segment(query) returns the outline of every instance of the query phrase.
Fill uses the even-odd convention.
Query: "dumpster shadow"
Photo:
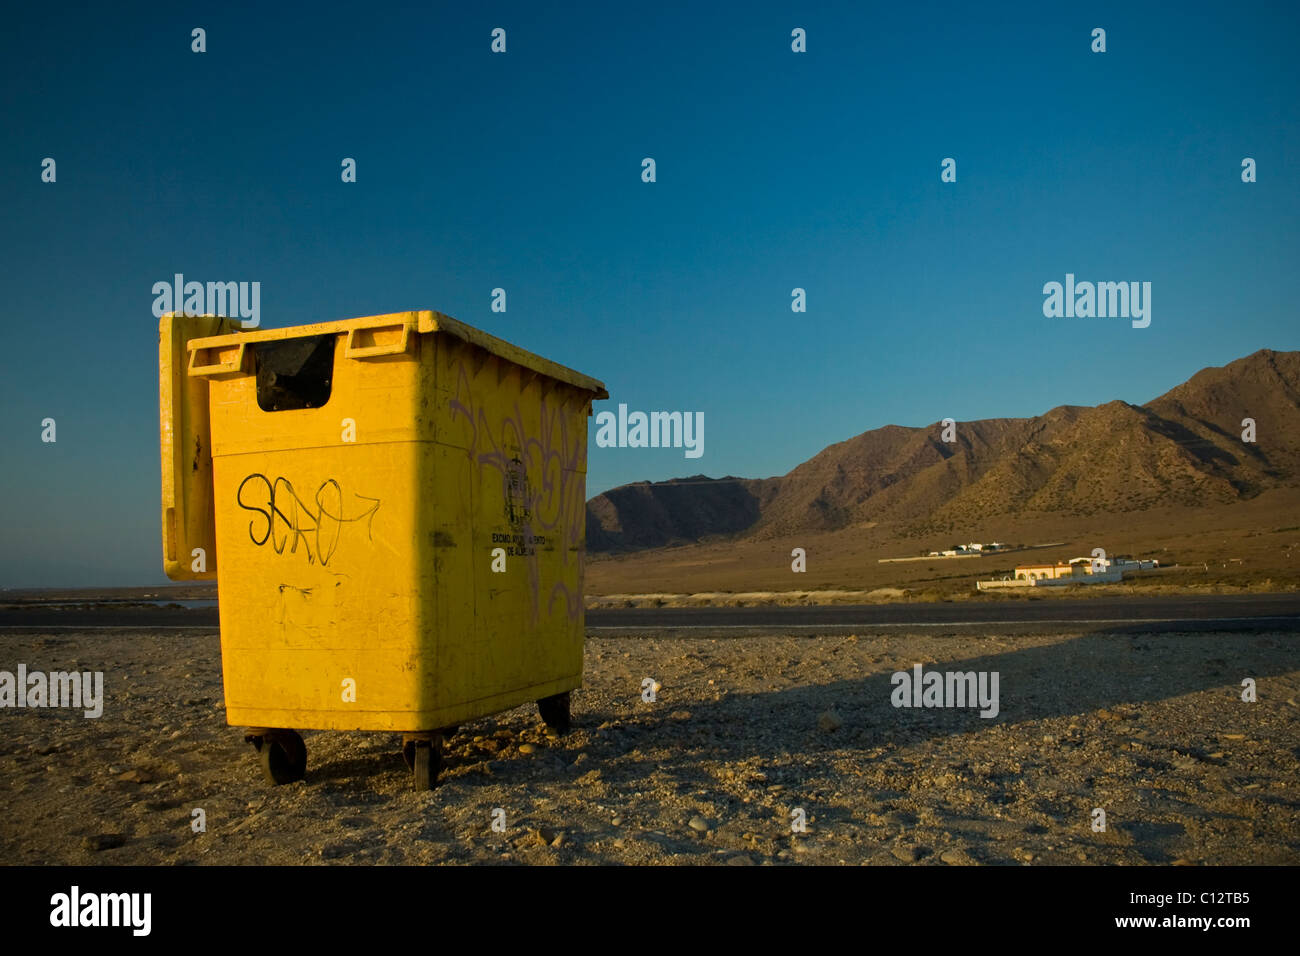
[[[1262,702],[1270,699],[1269,679],[1300,670],[1300,621],[1291,627],[1190,632],[1146,624],[1095,628],[1063,638],[998,636],[986,642],[967,633],[861,637],[857,646],[841,638],[786,639],[768,672],[763,659],[773,646],[738,638],[712,644],[703,657],[718,669],[698,669],[698,640],[692,640],[693,674],[682,674],[679,643],[661,639],[662,661],[644,646],[633,654],[632,673],[661,673],[665,689],[656,704],[642,703],[595,667],[588,680],[594,692],[575,696],[575,733],[526,755],[510,749],[488,752],[464,739],[506,727],[519,737],[536,732],[535,717],[497,715],[462,731],[448,747],[445,780],[456,806],[500,806],[503,792],[520,800],[520,819],[552,826],[556,805],[567,807],[564,829],[584,840],[611,842],[619,834],[601,822],[617,809],[635,829],[626,838],[654,848],[655,857],[713,861],[721,850],[748,852],[739,834],[788,828],[790,807],[807,807],[814,833],[856,834],[860,844],[847,848],[828,836],[817,852],[882,862],[905,862],[909,847],[881,843],[905,831],[946,831],[986,862],[1011,862],[1018,841],[1065,842],[1114,859],[1124,846],[1147,862],[1172,862],[1211,818],[1249,835],[1262,821],[1227,794],[1276,770],[1246,762],[1225,763],[1209,744],[1237,705],[1248,736],[1269,744],[1253,729],[1270,704],[1239,705],[1242,677],[1256,679]],[[309,783],[372,806],[395,798],[355,783],[390,773],[399,793],[408,786],[396,739],[376,736],[361,750],[346,741],[309,769]],[[908,674],[919,659],[927,672],[998,673],[998,716],[982,719],[977,708],[894,708],[895,670]],[[1142,807],[1140,817],[1119,807],[1108,837],[1079,832],[1091,802],[1093,774],[1114,801]],[[762,690],[803,646],[805,670],[824,660],[838,678]],[[1205,721],[1183,712],[1175,729],[1146,706],[1210,690]],[[1086,752],[1042,739],[1036,721],[1080,717],[1077,737],[1095,744]],[[694,805],[717,807],[705,817],[726,832],[704,839],[687,831]],[[1188,759],[1198,767],[1184,793],[1154,783]],[[1262,790],[1276,819],[1290,819],[1298,804]],[[836,730],[819,729],[818,717],[832,709],[843,722]],[[1289,762],[1300,749],[1293,738],[1275,744]],[[975,803],[925,794],[948,791],[973,794]],[[1215,794],[1231,798],[1215,803],[1204,786],[1217,780]],[[852,677],[852,659],[870,660]],[[635,647],[636,638],[620,638],[620,649]],[[1144,746],[1119,751],[1135,736]]]
[[[357,786],[362,781],[374,781],[377,775],[400,774],[404,782],[411,772],[405,765],[401,752],[401,735],[382,733],[321,731],[306,737],[309,759],[306,782],[310,786],[319,788],[325,795],[346,795],[348,804],[359,808],[379,806],[393,802],[394,796],[371,786]]]
[[[1208,826],[1229,826],[1247,839],[1263,819],[1232,793],[1278,783],[1280,773],[1269,758],[1241,757],[1228,766],[1211,743],[1223,731],[1246,729],[1251,740],[1266,741],[1255,729],[1269,704],[1240,704],[1241,678],[1253,677],[1264,700],[1270,679],[1300,670],[1300,621],[1288,628],[1189,633],[1145,625],[1099,627],[1052,643],[1015,647],[1016,637],[997,636],[1004,647],[971,656],[969,634],[958,636],[962,650],[945,656],[942,635],[926,635],[924,672],[998,672],[998,716],[982,719],[977,708],[894,708],[895,669],[912,676],[893,639],[872,642],[866,657],[885,659],[864,675],[779,689],[726,691],[733,679],[735,651],[712,651],[728,672],[697,674],[677,692],[668,666],[659,704],[578,711],[584,726],[615,725],[587,749],[610,789],[624,795],[646,790],[669,809],[696,799],[719,806],[718,816],[767,833],[771,820],[788,829],[790,809],[805,806],[817,821],[811,832],[839,834],[822,842],[820,862],[838,862],[840,854],[882,862],[914,862],[905,832],[945,833],[985,862],[1016,862],[1019,845],[1030,839],[1038,852],[1060,842],[1107,859],[1167,863],[1186,855]],[[1148,706],[1209,691],[1222,696],[1205,702],[1206,720]],[[1095,776],[1115,817],[1107,834],[1090,833],[1086,816],[1096,804]],[[1042,731],[1033,722],[1078,717],[1078,728],[1065,743]],[[1288,793],[1274,798],[1276,819],[1294,819],[1300,806]],[[712,675],[723,697],[701,698],[699,684]],[[836,730],[819,729],[818,718],[832,709],[843,722]],[[1296,745],[1283,739],[1277,745],[1288,761]],[[1186,782],[1166,790],[1168,773]],[[1219,843],[1210,853],[1232,853]],[[738,678],[751,686],[765,678]],[[797,656],[786,644],[781,657]]]
[[[671,764],[692,768],[701,761],[789,760],[835,751],[872,751],[882,747],[913,748],[937,738],[983,733],[1050,718],[1096,715],[1210,690],[1239,697],[1244,676],[1258,681],[1300,669],[1292,648],[1300,649],[1300,622],[1285,632],[1274,626],[1256,633],[1162,632],[1150,625],[1102,628],[1050,644],[926,662],[924,671],[998,673],[998,716],[983,719],[977,707],[953,708],[894,707],[890,700],[895,688],[893,667],[855,678],[774,690],[729,692],[717,700],[680,698],[628,716],[606,711],[580,713],[580,720],[590,727],[605,721],[617,722],[614,751],[672,747]],[[818,716],[833,708],[844,724],[830,733],[818,730]],[[625,767],[618,774],[632,779],[662,764],[642,760],[639,766]],[[689,720],[668,717],[675,707],[689,710]]]

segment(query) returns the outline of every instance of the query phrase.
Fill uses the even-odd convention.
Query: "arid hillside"
[[[892,539],[917,539],[979,525],[1006,524],[1016,516],[1103,517],[1171,507],[1214,508],[1249,501],[1269,490],[1300,488],[1300,352],[1260,351],[1222,367],[1208,368],[1142,407],[1116,400],[1096,407],[1061,406],[1029,419],[993,419],[956,423],[954,442],[944,442],[941,422],[922,428],[887,425],[830,446],[785,475],[766,479],[696,477],[621,486],[588,502],[588,547],[592,554],[625,552],[717,540],[756,541],[875,527]],[[1243,420],[1255,421],[1256,442],[1242,441]]]

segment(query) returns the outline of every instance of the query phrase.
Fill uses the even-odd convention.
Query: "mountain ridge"
[[[588,549],[594,553],[636,551],[724,537],[759,540],[797,533],[833,531],[867,523],[891,522],[903,538],[920,536],[992,516],[1028,512],[1079,515],[1136,511],[1167,504],[1211,505],[1252,498],[1268,488],[1300,485],[1300,353],[1263,349],[1222,366],[1208,367],[1141,406],[1115,399],[1097,406],[1060,405],[1031,418],[996,418],[957,423],[954,443],[941,442],[941,422],[922,427],[886,425],[831,444],[783,475],[768,478],[696,477],[622,485],[587,502]],[[1244,418],[1256,421],[1257,442],[1242,441]]]

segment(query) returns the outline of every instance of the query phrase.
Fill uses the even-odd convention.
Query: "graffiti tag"
[[[283,554],[287,546],[289,554],[296,554],[301,543],[310,564],[318,559],[325,566],[337,550],[344,524],[367,520],[366,531],[369,540],[373,518],[381,500],[352,493],[354,498],[370,504],[351,517],[345,515],[342,489],[338,481],[328,478],[319,485],[311,503],[304,502],[287,479],[278,476],[273,480],[257,472],[247,476],[239,485],[236,497],[240,508],[261,514],[261,519],[252,519],[249,524],[249,538],[259,547],[269,542],[277,554]]]

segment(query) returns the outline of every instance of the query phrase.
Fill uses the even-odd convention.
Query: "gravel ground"
[[[224,720],[217,633],[162,630],[0,635],[0,670],[104,670],[106,705],[97,721],[66,710],[0,710],[0,859],[10,863],[90,864],[505,863],[552,864],[1300,864],[1300,665],[1295,634],[1150,634],[1135,630],[1018,636],[960,633],[722,638],[641,635],[588,639],[585,687],[574,695],[574,731],[550,737],[530,707],[469,724],[449,742],[441,785],[433,793],[413,793],[395,734],[304,732],[309,758],[307,780],[278,788],[264,783],[251,747]],[[987,720],[971,709],[908,709],[891,707],[892,673],[920,663],[928,670],[999,672],[1000,714]],[[1257,680],[1258,703],[1241,701],[1244,677]],[[659,683],[655,702],[642,700],[643,679]],[[1095,807],[1106,813],[1105,831],[1093,830]],[[207,829],[194,833],[195,808],[202,809]],[[504,833],[492,829],[496,810],[504,811]]]

